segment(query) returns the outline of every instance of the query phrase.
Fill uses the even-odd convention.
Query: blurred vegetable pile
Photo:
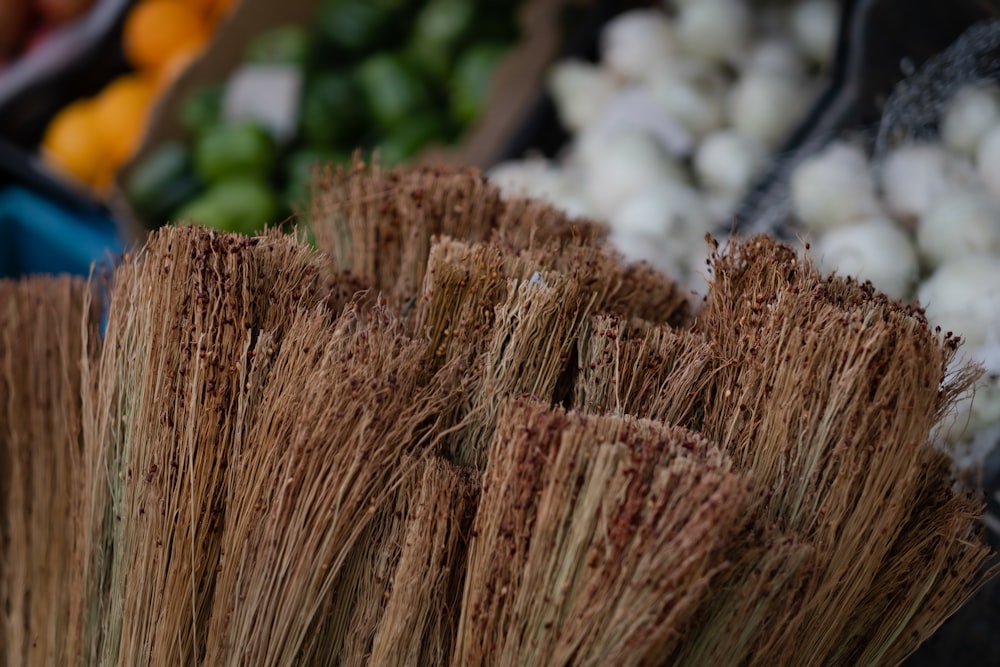
[[[599,63],[565,60],[551,70],[548,84],[563,126],[575,136],[555,160],[536,159],[499,164],[490,175],[505,193],[543,198],[568,213],[608,223],[614,244],[631,260],[646,260],[696,288],[704,286],[705,233],[728,225],[738,201],[770,155],[777,151],[816,96],[832,56],[839,10],[835,0],[803,0],[787,2],[740,0],[670,0],[648,8],[626,11],[606,24],[601,35]]]
[[[328,0],[320,4],[312,27],[281,26],[257,37],[246,50],[243,63],[225,82],[193,92],[183,105],[181,121],[187,141],[165,143],[136,166],[126,186],[130,202],[147,227],[183,219],[226,230],[247,232],[284,218],[303,201],[314,164],[345,163],[354,149],[377,150],[383,163],[393,164],[412,159],[426,146],[453,144],[484,110],[493,69],[517,38],[516,7],[503,1],[444,0]]]
[[[210,38],[216,25],[230,10],[235,0],[141,0],[129,10],[124,23],[122,49],[134,71],[117,77],[95,96],[70,103],[53,117],[42,140],[41,152],[47,163],[62,173],[101,194],[105,194],[116,172],[131,156],[143,133],[153,103],[186,64],[200,52]]]

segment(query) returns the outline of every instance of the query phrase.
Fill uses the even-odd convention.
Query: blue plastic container
[[[14,278],[31,274],[61,274],[88,275],[94,263],[113,263],[123,250],[125,244],[114,219],[106,208],[50,176],[21,151],[0,140],[0,278]]]

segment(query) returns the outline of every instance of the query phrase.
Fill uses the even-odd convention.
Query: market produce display
[[[753,4],[745,0],[700,0],[678,2],[625,12],[604,26],[599,63],[566,60],[552,68],[548,83],[562,122],[575,136],[556,161],[532,160],[497,165],[490,176],[506,193],[541,197],[570,213],[608,223],[613,241],[628,258],[647,260],[698,289],[704,286],[705,232],[728,226],[737,201],[770,154],[777,150],[813,100],[822,83],[836,37],[838,8],[833,0]]]
[[[708,0],[624,13],[604,28],[600,63],[564,62],[551,71],[550,88],[565,126],[577,134],[558,161],[531,160],[498,165],[490,176],[508,193],[543,198],[571,213],[607,223],[616,247],[629,259],[650,261],[672,275],[683,276],[693,289],[703,291],[704,233],[728,230],[736,201],[745,193],[754,176],[800,118],[831,55],[837,15],[835,3],[815,0],[749,10],[741,0]],[[824,270],[869,280],[882,292],[904,301],[919,300],[932,324],[964,338],[962,358],[980,362],[989,372],[975,394],[968,394],[938,439],[949,445],[960,469],[976,469],[1000,438],[1000,88],[981,82],[961,88],[941,111],[938,140],[901,144],[873,165],[868,146],[839,140],[799,163],[790,177],[792,228]]]
[[[122,35],[122,50],[134,70],[116,78],[95,96],[73,101],[53,117],[43,137],[40,152],[47,163],[61,174],[88,187],[100,197],[107,194],[115,173],[132,155],[145,128],[152,105],[187,63],[197,55],[209,40],[216,26],[234,5],[234,0],[140,0],[129,11],[125,19]]]
[[[345,163],[356,148],[377,152],[383,165],[411,160],[429,145],[447,145],[461,140],[464,130],[483,114],[493,70],[518,37],[515,7],[503,2],[379,0],[327,0],[319,5],[313,26],[283,25],[257,36],[247,47],[242,65],[225,81],[194,91],[183,105],[180,119],[186,134],[183,141],[164,144],[137,165],[126,186],[130,202],[147,227],[178,220],[194,221],[221,229],[246,232],[281,221],[304,201],[315,164]],[[287,93],[276,96],[274,85]]]

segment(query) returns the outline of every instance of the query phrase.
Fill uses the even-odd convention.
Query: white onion
[[[918,268],[916,254],[906,234],[889,220],[877,219],[852,224],[831,230],[821,237],[812,248],[820,267],[825,271],[853,276],[863,280],[869,280],[877,289],[894,298],[901,299],[907,298],[917,275]]]
[[[839,11],[838,4],[832,0],[806,0],[795,3],[791,11],[791,25],[796,43],[814,62],[826,64],[832,60],[836,43],[839,21]]]
[[[621,254],[628,263],[639,262],[645,262],[665,273],[672,276],[682,275],[684,269],[679,263],[682,259],[683,253],[663,236],[659,235],[647,235],[612,231],[607,239],[617,252]]]
[[[500,189],[502,194],[507,197],[543,197],[547,194],[559,191],[562,187],[562,175],[557,166],[543,159],[532,159],[528,160],[503,162],[493,167],[488,173],[489,180]]]
[[[609,226],[621,252],[631,259],[642,259],[660,267],[670,267],[675,277],[682,278],[688,271],[692,248],[704,243],[704,237],[711,227],[712,219],[700,196],[692,188],[679,184],[665,184],[658,189],[642,192],[623,203],[609,220]],[[631,250],[631,245],[639,237],[654,245],[645,251]]]
[[[743,71],[777,75],[797,79],[801,79],[806,73],[804,64],[801,55],[794,45],[787,39],[780,37],[773,37],[758,42],[752,46],[745,60],[740,64]]]
[[[750,72],[740,79],[730,93],[728,104],[728,113],[734,128],[771,148],[776,148],[787,136],[801,118],[810,100],[810,94],[802,81],[767,73]]]
[[[660,112],[683,127],[695,137],[699,138],[722,125],[725,119],[724,98],[724,91],[721,80],[712,71],[696,71],[690,68],[671,68],[658,70],[647,78],[645,86],[653,102]]]
[[[970,254],[980,253],[997,255],[1000,263],[1000,202],[984,192],[957,190],[946,194],[932,205],[920,219],[917,228],[917,242],[923,256],[934,265],[950,260],[958,260]]]
[[[976,153],[976,168],[980,178],[988,190],[995,196],[1000,197],[1000,124],[996,124],[981,137]]]
[[[940,145],[927,143],[911,143],[898,146],[887,156],[881,170],[881,180],[884,198],[891,212],[904,220],[918,218],[926,212],[934,202],[948,192],[957,188],[974,187],[977,180],[970,164],[950,153]]]
[[[995,257],[974,255],[944,262],[918,289],[918,299],[925,309],[929,322],[933,325],[962,336],[970,346],[978,346],[1000,337],[1000,264]]]
[[[959,153],[970,156],[974,154],[981,139],[1000,119],[1000,102],[996,88],[991,86],[967,86],[958,91],[948,102],[943,112],[940,127],[941,136],[945,144]]]
[[[658,189],[641,192],[626,202],[609,218],[609,225],[615,232],[653,236],[662,236],[685,248],[691,240],[699,241],[710,230],[711,219],[706,208],[697,193],[685,186],[676,183]]]
[[[672,26],[663,12],[655,9],[637,9],[622,13],[608,22],[601,33],[601,52],[602,64],[614,74],[627,80],[643,78],[659,63],[670,59],[676,51],[675,42]]]
[[[764,164],[767,158],[767,149],[758,141],[732,130],[722,130],[706,137],[700,145],[695,155],[694,166],[700,183],[710,190],[731,195],[738,195],[744,193],[753,178]]]
[[[821,151],[803,160],[793,171],[790,182],[793,211],[798,219],[808,228],[814,230],[827,230],[850,222],[882,215],[882,208],[877,198],[874,177],[867,158],[860,148],[845,142],[834,142]]]
[[[984,432],[988,429],[995,431],[1000,421],[1000,382],[994,377],[984,379],[978,383],[975,392],[969,392],[956,403],[952,412],[944,418],[938,436],[948,443],[954,444]],[[986,451],[973,452],[966,464],[973,467],[981,463],[983,458],[997,445],[996,433],[992,433],[993,437],[978,448]]]
[[[617,89],[617,85],[608,73],[593,65],[579,61],[567,60],[554,65],[548,75],[548,89],[554,100],[559,117],[564,127],[571,131],[578,132],[595,122],[614,95]]]
[[[583,189],[594,212],[605,219],[609,219],[626,201],[640,193],[664,187],[665,183],[673,182],[682,177],[680,168],[663,148],[645,132],[620,131],[592,137],[579,144],[584,171],[583,178]]]
[[[678,42],[686,52],[715,62],[724,62],[745,51],[750,35],[752,23],[752,15],[744,2],[733,0],[702,0],[681,6],[675,25]]]

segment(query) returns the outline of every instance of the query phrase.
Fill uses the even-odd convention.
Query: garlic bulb
[[[563,180],[560,172],[556,166],[543,159],[532,159],[528,160],[503,162],[493,167],[488,174],[489,180],[500,189],[505,196],[512,197],[534,197],[545,198],[561,189]]]
[[[657,64],[671,59],[676,52],[675,37],[672,27],[663,12],[651,8],[627,11],[610,20],[603,29],[600,42],[602,63],[615,75],[626,80],[638,80],[646,77]]]
[[[882,216],[882,208],[877,197],[874,177],[867,158],[860,148],[845,142],[834,142],[821,151],[803,160],[793,171],[790,183],[792,204],[795,215],[805,226],[814,231],[827,230],[858,220]]]
[[[739,64],[743,72],[753,72],[776,75],[791,78],[795,80],[802,80],[806,74],[805,67],[801,56],[795,45],[787,39],[777,37],[773,37],[761,41],[752,46],[744,61]]]
[[[777,148],[801,118],[812,96],[802,81],[764,72],[749,72],[741,78],[731,92],[728,102],[728,114],[734,128],[746,135],[755,138],[769,148]]]
[[[995,196],[1000,197],[1000,122],[989,129],[980,139],[975,156],[977,173],[989,192]]]
[[[583,173],[582,188],[593,211],[603,219],[610,219],[627,200],[641,193],[657,189],[683,178],[680,168],[667,152],[645,132],[620,131],[597,136],[588,137],[580,146]]]
[[[617,91],[617,85],[607,72],[593,65],[580,61],[567,60],[554,65],[548,76],[547,87],[553,98],[560,120],[566,128],[572,131],[581,131],[595,122]]]
[[[734,0],[700,0],[681,6],[676,21],[676,33],[679,45],[688,53],[715,62],[723,62],[734,58],[744,52],[751,35],[752,15],[745,3]]]
[[[994,254],[1000,259],[1000,202],[984,192],[977,191],[956,190],[946,194],[936,201],[919,220],[917,228],[917,243],[922,255],[934,266],[949,260],[960,260],[967,255],[979,253]]]
[[[767,158],[767,149],[758,141],[732,130],[722,130],[707,136],[699,146],[694,158],[694,167],[700,184],[712,191],[737,196],[745,192],[754,177],[763,166]]]
[[[692,191],[685,193],[682,185],[679,189],[671,189],[645,193],[626,203],[609,223],[611,230],[609,241],[628,262],[644,261],[665,272],[697,294],[707,294],[704,262],[709,252],[705,237],[710,219],[700,198]]]
[[[1000,339],[1000,262],[993,256],[974,255],[946,261],[918,288],[918,299],[925,309],[929,322],[933,325],[962,336],[969,346],[979,346],[991,339]]]
[[[960,154],[972,156],[984,135],[1000,120],[1000,100],[998,96],[999,91],[993,86],[980,86],[965,86],[951,98],[945,107],[942,115],[940,127],[941,136],[945,144]]]
[[[927,143],[909,143],[895,148],[886,158],[881,170],[881,182],[885,200],[892,214],[904,220],[914,220],[924,214],[934,202],[950,190],[975,186],[977,178],[970,164],[952,154],[940,145]]]
[[[724,90],[721,81],[710,71],[698,71],[692,68],[670,68],[660,70],[650,75],[646,82],[645,86],[658,110],[668,118],[676,122],[697,138],[701,137],[722,125],[725,119],[724,98]]]
[[[897,299],[906,299],[910,293],[917,274],[918,267],[916,254],[907,235],[889,219],[872,219],[832,229],[818,239],[812,250],[822,270],[853,276],[863,280],[869,280],[879,290]]]
[[[832,0],[805,0],[795,4],[791,10],[791,25],[794,39],[801,50],[815,62],[826,64],[832,60],[839,26],[839,11],[838,4]]]

